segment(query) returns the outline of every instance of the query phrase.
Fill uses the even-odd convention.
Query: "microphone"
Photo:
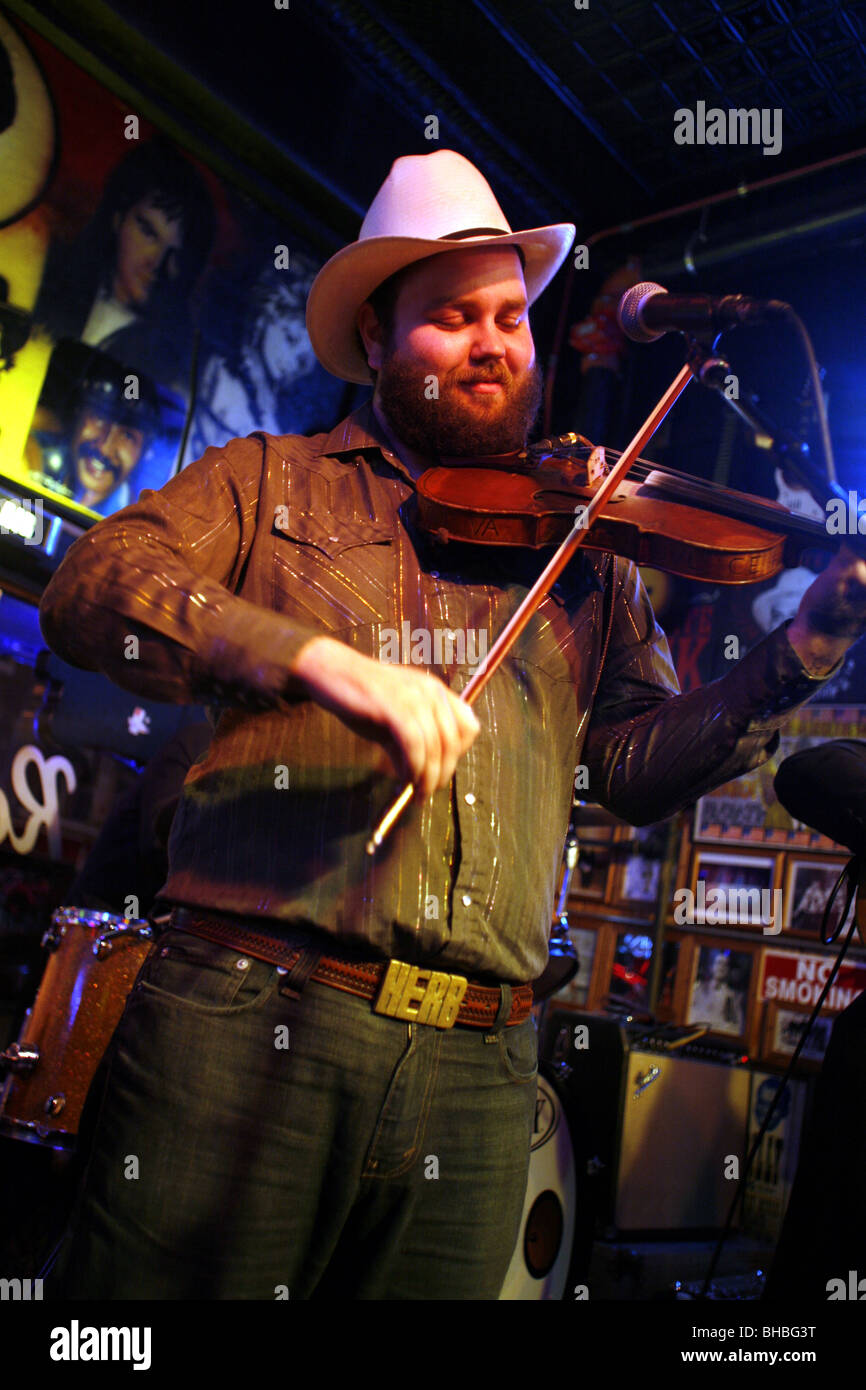
[[[716,332],[735,327],[763,324],[791,313],[790,306],[782,301],[751,299],[742,295],[713,296],[698,294],[671,294],[655,282],[641,282],[625,292],[620,300],[617,313],[618,322],[626,336],[634,341],[644,343],[652,342],[671,331],[693,332],[702,330]]]

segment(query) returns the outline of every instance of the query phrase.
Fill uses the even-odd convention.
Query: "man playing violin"
[[[527,310],[561,265],[575,233],[570,224],[513,233],[480,171],[451,150],[396,160],[355,241],[322,268],[309,295],[307,328],[321,363],[345,380],[375,382],[372,402],[325,435],[232,439],[87,533],[66,554],[39,609],[46,640],[62,656],[146,697],[216,705],[214,741],[189,771],[171,832],[164,927],[136,982],[91,1097],[92,1151],[57,1289],[66,1297],[496,1299],[520,1222],[536,1096],[536,1042],[529,984],[544,969],[557,873],[578,767],[586,794],[634,824],[656,822],[773,755],[784,719],[818,689],[859,634],[866,614],[866,566],[843,550],[803,597],[796,619],[770,633],[721,680],[683,696],[635,564],[612,555],[577,552],[471,710],[459,697],[472,674],[466,633],[498,635],[543,566],[539,554],[445,542],[416,524],[416,479],[432,464],[522,448],[537,411],[541,386]],[[365,851],[369,833],[408,777],[416,789],[408,809],[375,856]],[[445,648],[416,638],[448,635]]]

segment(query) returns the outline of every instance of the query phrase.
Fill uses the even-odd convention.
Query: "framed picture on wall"
[[[674,894],[674,919],[677,925],[727,927],[731,926],[759,931],[778,922],[781,928],[781,895],[775,894],[776,857],[769,855],[756,856],[697,850],[694,857],[689,899],[679,891]]]
[[[812,1010],[807,1006],[777,1001],[769,1001],[764,1006],[765,1010],[761,1054],[763,1061],[771,1065],[786,1066],[799,1042],[807,1025]],[[810,1030],[797,1063],[814,1070],[820,1067],[829,1042],[834,1020],[832,1015],[820,1014]]]
[[[843,847],[790,815],[777,799],[773,783],[781,762],[790,755],[830,739],[860,737],[864,721],[863,706],[819,705],[811,703],[788,720],[782,730],[779,747],[770,759],[758,768],[716,788],[696,802],[693,830],[694,841],[740,846],[750,845],[833,853],[847,852]]]
[[[726,940],[709,938],[696,944],[692,960],[685,1021],[690,1024],[706,1024],[710,1031],[747,1046],[752,1012],[757,991],[756,953],[754,948],[729,944]]]
[[[609,999],[624,1003],[638,1010],[650,1010],[649,985],[654,946],[653,938],[640,923],[634,927],[616,932],[612,958],[607,965],[606,978],[599,986]],[[674,996],[680,945],[678,940],[665,939],[662,946],[662,981],[656,1015],[667,1022],[674,1017]]]
[[[816,940],[830,937],[840,926],[848,891],[846,881],[837,884],[844,865],[836,861],[802,859],[789,856],[784,894],[784,930],[808,935]],[[854,916],[856,897],[851,902],[844,925],[847,929]],[[828,921],[825,925],[824,915],[832,899]]]
[[[28,315],[31,331],[0,374],[0,475],[17,493],[48,503],[50,510],[82,525],[114,513],[135,501],[144,488],[159,489],[185,464],[225,441],[260,429],[277,435],[330,428],[342,412],[347,387],[318,364],[305,328],[305,303],[316,271],[330,252],[331,237],[289,191],[250,176],[242,157],[227,162],[220,150],[256,149],[258,138],[229,106],[188,90],[187,148],[162,127],[178,114],[130,87],[126,77],[101,64],[90,72],[66,51],[78,46],[0,13],[0,88],[8,97],[0,213],[0,297]]]
[[[569,926],[569,935],[575,947],[579,963],[578,973],[555,995],[556,1006],[571,1007],[583,1009],[587,1006],[589,995],[596,949],[597,932],[592,929],[580,926]]]
[[[642,909],[651,916],[658,898],[661,870],[668,844],[669,832],[667,822],[640,827],[626,826],[620,828],[613,850],[615,865],[612,889],[613,900],[633,908]]]
[[[636,930],[621,930],[617,932],[613,960],[607,985],[607,994],[638,1009],[648,1009],[648,991],[649,973],[653,947],[652,937],[638,926]]]
[[[578,859],[571,882],[570,895],[580,899],[592,899],[603,900],[607,895],[612,864],[613,826],[604,824],[594,824],[580,828],[578,836]]]

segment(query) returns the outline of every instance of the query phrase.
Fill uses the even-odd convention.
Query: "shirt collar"
[[[415,487],[415,482],[409,470],[392,448],[373,410],[371,399],[344,419],[330,432],[317,456],[325,455],[339,457],[355,455],[366,450],[376,450]]]

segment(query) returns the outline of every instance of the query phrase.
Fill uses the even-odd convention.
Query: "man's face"
[[[140,308],[148,301],[160,277],[176,278],[178,271],[178,254],[183,242],[182,223],[159,209],[146,197],[131,206],[122,218],[117,213],[113,222],[117,235],[117,247],[113,289],[114,296],[119,302],[132,308]]]
[[[399,440],[421,453],[449,457],[492,455],[523,448],[541,400],[541,379],[528,320],[526,290],[520,260],[513,247],[497,249],[465,249],[433,256],[412,267],[401,282],[390,336],[369,350],[371,366],[378,371],[376,397]]]
[[[145,443],[145,435],[143,431],[107,418],[87,408],[81,414],[72,439],[72,451],[77,480],[80,487],[90,494],[94,503],[101,503],[131,473],[141,457]]]

